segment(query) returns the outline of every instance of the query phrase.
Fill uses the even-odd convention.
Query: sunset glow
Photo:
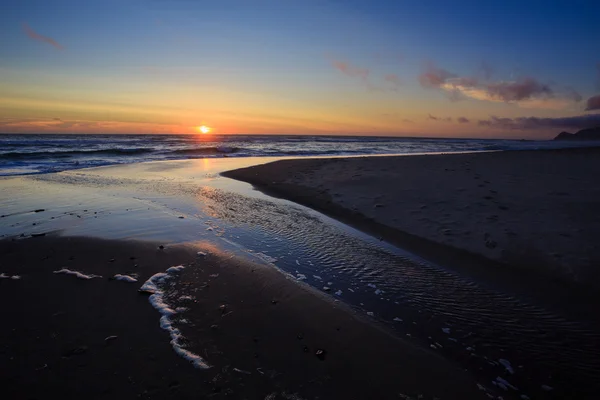
[[[8,8],[0,17],[0,32],[5,41],[0,66],[0,133],[125,133],[202,134],[215,133],[208,125],[196,126],[198,116],[219,127],[218,134],[374,135],[427,137],[550,138],[563,130],[571,131],[600,124],[600,58],[596,55],[599,5],[592,1],[578,10],[567,2],[532,11],[518,2],[508,2],[498,14],[487,2],[457,3],[435,0],[436,7],[420,2],[377,1],[360,6],[358,2],[294,2],[280,6],[234,0],[227,7],[207,6],[207,2],[177,2],[171,7],[137,7],[138,2],[114,2],[109,14],[101,1],[90,1],[84,9],[74,0],[63,0],[53,9],[48,3],[35,12],[25,12],[26,7]],[[557,35],[550,48],[542,46],[571,13],[577,13],[568,35]],[[495,16],[474,24],[467,15]],[[465,7],[470,13],[457,15],[459,7]],[[101,17],[103,24],[87,23]],[[360,14],[360,29],[355,25]]]

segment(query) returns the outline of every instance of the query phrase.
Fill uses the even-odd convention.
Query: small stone
[[[161,251],[162,249],[163,251],[164,247],[163,245],[159,245],[158,247]]]
[[[325,360],[326,354],[327,353],[326,350],[321,349],[317,349],[315,353],[315,354],[321,361]]]

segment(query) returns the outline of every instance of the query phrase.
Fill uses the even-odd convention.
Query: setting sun
[[[202,134],[206,134],[210,132],[211,130],[211,128],[207,126],[203,125],[204,126],[200,126],[197,128]]]

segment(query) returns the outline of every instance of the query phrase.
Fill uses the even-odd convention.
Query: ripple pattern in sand
[[[497,292],[454,272],[429,263],[370,237],[359,235],[306,209],[258,199],[250,199],[227,192],[211,189],[201,191],[201,196],[205,198],[206,212],[211,218],[229,222],[231,235],[246,246],[256,249],[278,260],[276,265],[286,272],[301,277],[317,288],[328,287],[331,293],[341,290],[345,301],[371,311],[383,320],[390,320],[400,312],[411,314],[411,309],[419,314],[418,322],[430,321],[429,326],[422,328],[426,334],[441,324],[452,327],[453,341],[487,364],[503,369],[495,359],[510,357],[517,370],[516,375],[527,375],[527,378],[512,378],[524,385],[533,383],[525,380],[553,381],[553,384],[577,385],[588,387],[596,386],[600,380],[600,333],[583,322],[573,321],[508,294]]]

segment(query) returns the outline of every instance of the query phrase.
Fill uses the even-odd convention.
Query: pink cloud
[[[487,84],[484,87],[490,97],[499,99],[506,102],[524,100],[531,98],[537,95],[552,95],[553,93],[552,89],[548,86],[539,82],[533,78],[527,77],[511,82],[502,82]]]
[[[57,49],[60,50],[64,50],[64,47],[53,39],[52,38],[41,35],[34,31],[28,24],[24,22],[22,25],[24,31],[27,35],[29,38],[49,44],[53,46]]]
[[[436,67],[432,64],[430,64],[425,71],[419,77],[419,81],[422,86],[428,88],[439,88],[444,84],[451,78],[457,76],[446,70]]]
[[[450,117],[439,117],[428,114],[427,118],[425,119],[430,120],[431,120],[439,122],[452,122],[452,118]]]
[[[567,87],[557,93],[549,84],[543,83],[532,77],[523,77],[516,80],[504,81],[494,81],[482,80],[474,77],[460,76],[446,70],[430,65],[427,70],[418,77],[419,81],[424,88],[441,90],[448,94],[450,100],[455,101],[467,98],[495,102],[513,103],[523,108],[558,109],[568,108],[572,103],[581,101],[581,95],[572,88]],[[486,65],[486,71],[492,68]],[[492,72],[485,73],[488,77]]]
[[[343,73],[351,77],[357,77],[363,80],[367,79],[369,74],[369,70],[365,68],[359,68],[354,66],[349,63],[342,61],[337,60],[333,60],[332,63],[333,67]]]
[[[465,117],[458,117],[457,120],[458,123],[468,123],[471,121]]]
[[[595,95],[597,96],[590,97],[587,101],[585,110],[587,111],[600,110],[600,95]]]
[[[484,127],[519,130],[538,129],[563,129],[567,128],[578,129],[584,129],[600,125],[600,114],[592,114],[590,115],[584,115],[569,117],[543,118],[535,117],[525,117],[511,118],[492,116],[486,120],[479,120],[477,125]]]

